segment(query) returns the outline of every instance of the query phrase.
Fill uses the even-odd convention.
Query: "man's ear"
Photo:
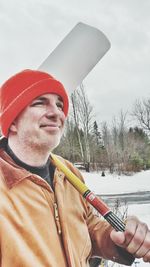
[[[9,129],[9,131],[14,132],[14,133],[17,132],[17,129],[15,121],[11,124],[11,125]]]

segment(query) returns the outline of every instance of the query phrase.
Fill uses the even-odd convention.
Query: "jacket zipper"
[[[59,216],[58,210],[58,206],[56,202],[54,202],[54,214],[57,228],[58,234],[61,234],[61,228]]]

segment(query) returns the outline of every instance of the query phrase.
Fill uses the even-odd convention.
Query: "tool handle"
[[[103,201],[103,200],[99,198],[92,192],[89,189],[65,164],[63,164],[61,160],[59,160],[57,156],[51,153],[51,156],[53,160],[55,165],[63,172],[68,180],[85,199],[102,215],[113,227],[115,229],[118,231],[124,231],[125,229],[125,225],[109,208]]]
[[[125,231],[125,225],[123,221],[115,215],[103,201],[103,200],[98,197],[93,193],[89,190],[83,195],[83,196],[102,216],[106,219],[115,230],[120,231]]]

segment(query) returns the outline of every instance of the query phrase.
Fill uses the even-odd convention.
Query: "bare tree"
[[[146,130],[150,131],[150,98],[146,98],[148,99],[138,100],[137,99],[134,105],[133,111],[131,115],[135,118],[136,118],[141,127],[145,130]]]
[[[121,109],[119,119],[119,140],[120,146],[122,151],[124,151],[125,147],[125,141],[126,125],[125,125],[127,113],[124,113]]]
[[[106,163],[109,168],[111,174],[112,172],[113,174],[114,168],[114,148],[112,139],[112,135],[110,130],[106,122],[103,122],[102,125],[102,136],[104,144],[104,146],[106,150],[107,154]]]
[[[79,122],[78,124],[79,120],[78,105],[78,100],[76,92],[74,92],[71,97],[73,111],[73,115],[76,128],[77,136],[79,144],[81,157],[82,161],[84,161],[84,157],[83,146],[81,139],[81,135],[79,129]]]
[[[57,153],[73,162],[74,162],[80,158],[80,153],[77,136],[76,135],[76,128],[74,124],[74,121],[69,117],[66,121],[66,125],[64,134],[58,147],[56,148],[55,149],[55,153]]]
[[[84,160],[85,166],[87,171],[91,170],[90,169],[90,132],[92,128],[93,124],[92,118],[93,120],[92,109],[93,109],[89,102],[87,97],[85,93],[83,84],[81,84],[81,86],[76,90],[74,92],[71,99],[72,99],[73,109],[74,119],[77,129],[78,138],[80,146],[81,154],[81,155]],[[82,138],[81,136],[82,133]],[[82,143],[81,141],[82,139]]]

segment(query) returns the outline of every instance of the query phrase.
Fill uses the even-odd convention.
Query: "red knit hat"
[[[32,102],[32,100],[41,95],[48,93],[53,93],[61,96],[64,106],[63,110],[66,117],[67,116],[69,104],[68,96],[62,84],[47,73],[35,70],[25,70],[13,76],[4,83],[0,89],[0,123],[2,134],[7,138],[9,128],[13,121],[26,106]]]

